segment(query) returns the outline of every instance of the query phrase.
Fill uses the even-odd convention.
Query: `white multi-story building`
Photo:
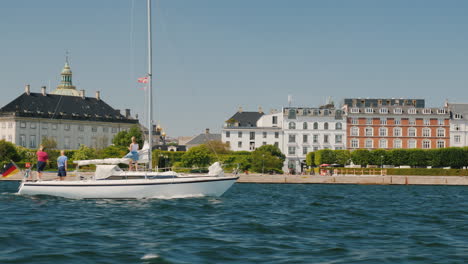
[[[281,149],[283,136],[282,129],[282,114],[279,112],[268,114],[264,114],[260,108],[258,112],[245,112],[239,109],[239,111],[226,121],[223,128],[221,137],[222,141],[229,144],[231,150],[236,151],[252,151],[263,145],[274,145]]]
[[[464,147],[468,146],[468,104],[454,103],[448,103],[447,105],[449,109],[450,113],[450,146],[457,147]]]
[[[337,150],[346,148],[346,121],[343,115],[343,111],[339,109],[335,109],[333,105],[327,105],[319,108],[297,107],[288,107],[283,109],[283,117],[284,145],[282,151],[286,156],[285,169],[289,170],[302,171],[304,166],[307,153],[321,149],[333,149]]]
[[[245,112],[240,110],[228,120],[225,123],[222,133],[222,141],[230,144],[231,150],[238,151],[253,151],[258,147],[264,145],[274,145],[278,147],[286,157],[283,169],[285,171],[292,170],[297,171],[301,171],[305,163],[307,153],[313,151],[321,149],[344,149],[346,146],[346,122],[342,114],[342,110],[334,108],[332,104],[318,108],[296,107],[289,107],[285,108],[280,112],[274,111],[269,114],[264,114],[261,110],[258,112]]]
[[[112,140],[116,133],[123,130],[127,130],[131,127],[138,124],[138,120],[131,117],[129,108],[123,116],[119,110],[115,110],[101,99],[99,91],[95,97],[86,97],[84,90],[77,91],[72,84],[72,73],[67,61],[61,74],[62,76],[61,84],[50,94],[46,93],[46,88],[42,86],[41,93],[31,93],[29,85],[26,85],[24,93],[0,109],[0,140],[5,140],[27,148],[37,148],[43,139],[47,138],[56,141],[58,149],[77,149],[82,144],[98,148],[102,148],[112,144]]]

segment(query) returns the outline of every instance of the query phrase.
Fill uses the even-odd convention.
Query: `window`
[[[388,109],[386,108],[382,108],[379,110],[380,114],[388,114]]]
[[[279,142],[274,142],[274,146],[279,147]]]
[[[370,114],[374,112],[372,108],[366,108],[365,111],[366,114]]]
[[[318,124],[319,123],[315,122],[313,124],[313,129],[316,130],[318,129]]]
[[[429,126],[430,124],[430,119],[429,118],[425,118],[423,121],[423,123],[425,126]]]
[[[352,139],[351,142],[351,148],[359,148],[359,141],[356,139]]]
[[[415,119],[413,118],[409,118],[408,124],[411,125],[416,125]]]
[[[97,127],[92,126],[94,127],[91,128],[92,132],[97,132]]]
[[[380,124],[383,125],[387,125],[387,118],[380,118]]]
[[[289,135],[289,141],[287,142],[291,143],[295,143],[296,141],[295,135]]]
[[[52,124],[52,130],[57,130],[57,126],[58,128],[57,124]]]
[[[240,140],[238,143],[238,148],[242,148],[242,142]]]
[[[444,109],[438,109],[437,112],[439,114],[446,114],[446,110]]]
[[[26,128],[26,122],[20,122],[20,128]]]
[[[438,125],[441,126],[445,125],[445,122],[444,121],[446,120],[442,119],[438,119]]]
[[[437,143],[437,148],[445,148],[445,141],[441,140],[438,140]]]
[[[289,109],[288,115],[288,119],[296,119],[296,110],[294,109]]]
[[[412,139],[408,141],[408,148],[416,148],[416,140]]]
[[[32,122],[31,124],[30,122],[30,128],[32,129],[36,129],[36,123]]]
[[[359,108],[351,108],[350,111],[352,113],[359,113]]]
[[[290,122],[289,125],[289,129],[295,129],[296,127],[296,126],[295,122]]]
[[[117,128],[116,127],[112,127],[111,132],[113,133],[117,133]]]
[[[373,146],[373,140],[371,139],[366,139],[365,142],[365,148],[372,148]]]
[[[366,118],[366,124],[368,125],[372,125],[373,123],[373,119],[371,118]]]
[[[388,147],[387,142],[387,140],[385,139],[380,139],[379,142],[379,148],[384,148],[384,149]]]
[[[315,134],[313,136],[313,143],[318,143],[318,139],[319,135]]]
[[[288,149],[288,154],[291,155],[295,155],[296,151],[296,147],[292,146],[289,146]]]
[[[402,129],[398,127],[397,127],[393,129],[393,136],[398,137],[400,137],[402,134]]]
[[[351,136],[359,136],[359,128],[357,127],[352,127],[351,130]]]
[[[454,142],[456,143],[460,143],[461,141],[461,136],[459,135],[455,135],[454,138]]]
[[[316,146],[314,146],[313,149],[313,151],[317,151],[319,148]]]
[[[351,118],[351,124],[355,124],[353,125],[358,124],[358,118]]]
[[[267,145],[267,143],[266,142],[262,142],[262,145]]]
[[[273,116],[272,119],[272,124],[275,124],[273,125],[278,124],[278,117],[277,116]]]
[[[267,138],[267,132],[262,132],[262,134],[263,138]]]
[[[416,114],[417,112],[418,111],[414,108],[410,108],[409,110],[408,108],[408,113],[411,114]]]
[[[394,110],[394,114],[402,114],[402,109],[400,108],[395,108]]]
[[[324,143],[329,143],[329,135],[324,135]]]
[[[365,136],[373,136],[373,128],[371,127],[366,127],[365,130]]]
[[[402,141],[400,139],[396,139],[395,141],[394,139],[394,143],[393,148],[402,148]]]
[[[19,138],[19,145],[23,147],[26,147],[26,136],[23,134],[21,134]]]
[[[70,130],[70,124],[64,124],[64,130]]]
[[[70,149],[70,137],[65,137],[64,140],[64,148],[66,149]]]
[[[226,131],[225,134],[226,138],[230,138],[230,131]]]
[[[255,138],[255,132],[250,132],[249,134],[249,138],[250,140],[254,140]]]
[[[423,140],[422,144],[422,148],[425,149],[429,149],[431,147],[430,144],[430,140]]]
[[[408,131],[408,136],[411,137],[416,137],[416,129],[414,128],[409,128]]]
[[[329,125],[326,121],[324,124],[324,130],[328,130],[329,129]]]
[[[342,143],[342,135],[335,135],[335,143]]]
[[[324,115],[327,116],[329,115],[330,111],[327,109],[326,108],[323,112]]]
[[[303,147],[303,155],[307,155],[308,151],[308,148],[307,147]]]
[[[454,114],[454,119],[462,119],[462,115],[460,114]]]
[[[238,138],[242,138],[242,132],[240,130],[238,133]]]
[[[36,135],[30,135],[29,147],[31,148],[35,148],[37,147],[36,140]]]
[[[275,132],[275,138],[279,138],[279,132]]]
[[[379,136],[387,136],[387,129],[388,128],[383,127],[379,128]]]
[[[306,130],[308,129],[308,125],[307,122],[304,122],[303,125],[303,129]]]
[[[308,141],[308,135],[303,135],[303,143],[307,143]]]
[[[429,128],[423,128],[422,132],[422,136],[425,137],[430,137],[431,131]]]
[[[394,120],[394,124],[397,125],[401,125],[401,119],[399,118],[395,118]]]
[[[445,129],[441,128],[438,128],[437,131],[437,137],[445,137]]]
[[[41,129],[47,130],[48,128],[48,123],[42,123],[41,127],[43,128]]]
[[[84,131],[84,126],[82,125],[78,125],[78,130],[80,131]],[[94,127],[93,126],[93,128],[94,128]],[[94,132],[94,131],[93,130],[93,132]]]
[[[335,124],[335,129],[338,130],[342,130],[342,123],[338,122]]]
[[[250,142],[249,146],[249,150],[253,151],[254,149],[255,151],[255,142]]]
[[[431,114],[431,109],[426,109],[428,108],[424,109],[423,110],[423,114]]]

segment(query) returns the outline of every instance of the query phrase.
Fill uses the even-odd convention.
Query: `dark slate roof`
[[[345,98],[344,101],[344,105],[348,105],[350,107],[376,107],[380,105],[385,106],[413,106],[419,108],[425,108],[425,99],[415,99],[405,98],[399,99],[391,98],[380,98],[376,99],[372,98]],[[413,100],[415,104],[413,105]]]
[[[0,115],[10,115],[12,114],[16,116],[41,118],[60,119],[82,120],[93,121],[115,122],[128,123],[138,123],[138,120],[124,117],[119,111],[114,109],[106,103],[93,97],[85,97],[85,100],[81,97],[50,94],[45,96],[40,93],[32,93],[28,94],[24,93],[0,109]]]
[[[214,134],[208,133],[204,133],[196,136],[186,143],[186,145],[198,145],[203,144],[209,141],[218,140],[216,141],[221,141],[221,134]]]
[[[238,112],[232,116],[229,120],[235,120],[238,124],[239,127],[256,127],[256,123],[264,113],[258,112]]]

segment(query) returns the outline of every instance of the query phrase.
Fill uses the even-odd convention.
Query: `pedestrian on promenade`
[[[44,169],[48,161],[48,154],[43,150],[45,149],[43,145],[40,145],[39,149],[36,154],[37,156],[37,180],[42,180],[43,172]]]
[[[57,160],[58,170],[58,176],[60,181],[62,181],[65,179],[67,172],[67,164],[68,158],[65,154],[65,152],[66,151],[62,150],[60,151],[60,155]]]

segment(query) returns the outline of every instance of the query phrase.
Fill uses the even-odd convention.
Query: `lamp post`
[[[262,154],[262,177],[264,174],[264,158],[265,154]]]
[[[383,168],[383,160],[384,156],[382,154],[381,156],[381,168]]]

